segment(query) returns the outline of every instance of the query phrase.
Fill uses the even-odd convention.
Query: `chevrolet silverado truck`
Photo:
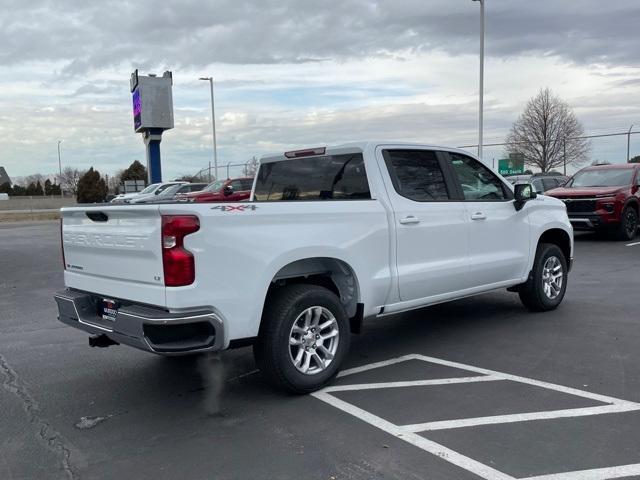
[[[640,164],[633,164],[626,163],[622,164],[589,166],[579,171],[562,187],[548,191],[547,195],[560,199],[566,204],[569,218],[575,230],[582,230],[606,232],[614,233],[619,240],[629,241],[635,238],[639,225],[640,203]]]
[[[55,295],[60,321],[89,333],[91,346],[124,344],[162,355],[182,355],[252,345],[258,366],[275,385],[296,393],[312,392],[328,383],[338,372],[348,352],[351,333],[359,332],[365,319],[393,314],[504,288],[518,293],[525,307],[536,312],[555,309],[564,298],[573,250],[573,233],[563,202],[535,193],[530,184],[512,186],[475,157],[458,149],[399,143],[366,142],[294,151],[261,158],[249,201],[240,203],[166,203],[151,205],[97,205],[62,208],[61,217],[65,289]]]

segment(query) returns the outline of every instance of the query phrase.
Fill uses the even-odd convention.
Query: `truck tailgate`
[[[164,284],[161,245],[161,217],[157,206],[150,205],[136,207],[130,206],[76,207],[62,210],[62,239],[65,263],[65,282],[68,287],[122,299],[134,299],[139,302],[161,306],[165,306],[165,289]]]

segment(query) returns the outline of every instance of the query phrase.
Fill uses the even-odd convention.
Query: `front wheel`
[[[254,355],[259,368],[275,386],[294,393],[309,393],[323,387],[338,373],[340,366],[348,351],[350,339],[349,322],[345,311],[338,297],[328,289],[314,285],[300,284],[285,287],[271,294],[265,307],[258,339],[254,346]]]
[[[520,287],[519,295],[522,302],[530,311],[547,311],[555,309],[562,301],[566,291],[568,270],[566,259],[562,251],[557,245],[541,243],[538,247],[533,267],[527,282]]]
[[[633,240],[637,234],[638,226],[638,214],[632,206],[628,206],[623,210],[621,221],[616,233],[616,237],[620,240],[627,241]]]

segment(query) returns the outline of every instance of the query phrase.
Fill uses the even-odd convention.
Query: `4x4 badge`
[[[218,209],[224,212],[231,212],[235,211],[240,212],[245,212],[246,210],[250,210],[255,211],[258,207],[255,205],[218,205],[214,207],[211,208],[214,209]]]

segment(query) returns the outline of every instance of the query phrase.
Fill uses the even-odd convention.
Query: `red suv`
[[[253,178],[249,177],[220,180],[215,181],[200,191],[176,196],[176,200],[180,201],[201,202],[221,202],[225,201],[234,202],[249,199],[253,183]]]
[[[632,240],[637,233],[640,204],[640,164],[616,164],[608,165],[590,166],[579,171],[562,187],[547,191],[547,195],[563,200],[566,205],[569,218],[575,230],[613,230],[618,238],[622,240]]]

